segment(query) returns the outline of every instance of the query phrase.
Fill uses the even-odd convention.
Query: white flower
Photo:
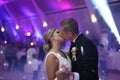
[[[75,47],[73,47],[71,51],[72,53],[72,58],[75,62],[76,60],[76,54],[77,48]]]
[[[76,52],[77,50],[76,46],[75,48],[74,46],[72,49],[72,52]]]

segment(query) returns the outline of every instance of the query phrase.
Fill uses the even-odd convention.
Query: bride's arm
[[[53,55],[49,55],[46,60],[46,68],[48,79],[49,80],[55,80],[56,76],[56,70],[57,72],[59,65],[58,67],[59,63],[59,62],[57,58]]]

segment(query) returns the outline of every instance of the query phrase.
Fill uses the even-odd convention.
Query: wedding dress
[[[67,58],[62,57],[59,53],[51,52],[49,52],[46,57],[45,61],[45,63],[48,56],[49,55],[53,55],[58,58],[59,62],[59,70],[63,65],[67,68],[68,68],[69,71],[71,71],[71,61],[69,57],[65,54],[67,57]],[[57,78],[54,79],[57,80]]]

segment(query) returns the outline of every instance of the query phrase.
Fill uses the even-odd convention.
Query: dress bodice
[[[53,55],[58,58],[59,62],[59,69],[60,69],[62,65],[68,68],[69,71],[71,71],[71,61],[69,57],[65,54],[67,57],[67,58],[62,57],[59,53],[51,52],[49,52],[46,57],[46,59],[48,55]]]

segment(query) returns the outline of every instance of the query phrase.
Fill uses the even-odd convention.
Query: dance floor
[[[7,71],[3,69],[1,69],[0,72],[0,80],[32,80],[33,74],[31,73],[26,72],[22,72],[18,70],[11,71]],[[109,70],[108,73],[108,75],[105,75],[99,74],[99,80],[120,80],[120,72],[118,71]],[[42,66],[40,72],[39,70],[38,80],[46,80],[45,76],[43,75],[44,71],[43,72]],[[100,73],[100,70],[99,71]]]

